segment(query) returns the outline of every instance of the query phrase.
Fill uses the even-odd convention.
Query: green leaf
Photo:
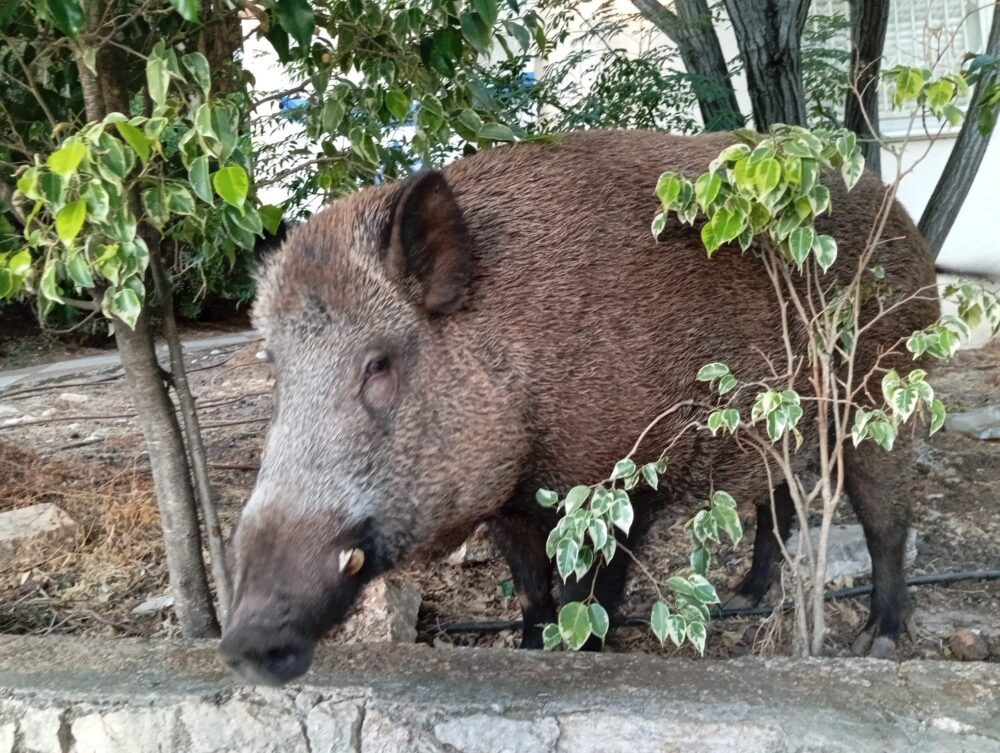
[[[85,254],[81,252],[77,252],[69,255],[66,260],[65,266],[68,275],[78,287],[85,289],[89,289],[94,287],[94,281]]]
[[[147,164],[150,154],[150,144],[148,139],[143,132],[127,121],[115,122],[115,126],[126,143],[136,152],[143,164]]]
[[[483,125],[481,118],[475,111],[467,108],[460,112],[453,122],[455,128],[463,138],[475,139]]]
[[[571,538],[564,538],[558,542],[556,549],[556,562],[560,577],[565,582],[575,569],[579,552],[579,548],[576,542]]]
[[[724,423],[731,434],[738,428],[740,421],[740,415],[738,410],[733,408],[725,409],[722,413]]]
[[[480,139],[487,139],[495,141],[508,142],[515,141],[516,138],[512,131],[507,126],[497,123],[486,123],[480,129],[477,135]]]
[[[571,602],[560,609],[558,620],[559,632],[562,639],[570,649],[577,650],[581,648],[590,636],[592,632],[589,607],[580,602]]]
[[[730,372],[729,368],[726,364],[719,362],[714,362],[703,366],[699,370],[696,376],[697,381],[712,381],[728,375]]]
[[[792,231],[788,239],[789,253],[798,266],[801,266],[809,254],[813,246],[815,239],[815,231],[810,227],[799,227]]]
[[[93,222],[102,223],[107,219],[110,207],[110,197],[104,187],[97,181],[91,181],[84,186],[80,193],[85,202],[87,210],[87,214]]]
[[[777,187],[781,180],[782,172],[780,163],[776,159],[770,158],[765,158],[756,165],[754,172],[754,185],[759,195],[765,195],[770,193]]]
[[[916,408],[918,395],[916,387],[906,387],[895,390],[890,400],[890,406],[895,414],[904,422],[910,418]]]
[[[735,510],[737,506],[735,499],[728,493],[722,490],[718,490],[713,493],[710,501],[713,506],[717,506],[724,507]]]
[[[636,464],[630,459],[626,458],[619,461],[616,464],[611,475],[611,480],[616,480],[629,477],[636,472]]]
[[[536,502],[543,507],[554,507],[558,502],[558,494],[553,491],[543,489],[539,489],[535,495]]]
[[[594,491],[590,506],[591,511],[595,515],[602,515],[608,511],[613,501],[613,495],[605,487],[598,487]]]
[[[66,205],[56,214],[55,223],[58,238],[68,247],[72,245],[75,239],[82,228],[86,217],[86,205],[84,200],[79,199]]]
[[[712,411],[708,418],[707,426],[712,435],[715,436],[721,427],[722,428],[725,424],[722,410]]]
[[[686,629],[687,638],[691,643],[699,652],[699,654],[704,655],[704,651],[707,634],[706,627],[703,622],[687,622]]]
[[[691,552],[690,562],[692,569],[697,573],[701,575],[706,575],[710,566],[711,558],[710,550],[705,547],[697,547]]]
[[[189,183],[196,196],[210,205],[214,203],[214,197],[209,177],[209,159],[207,155],[201,155],[193,160],[190,165],[188,172]]]
[[[224,201],[238,209],[243,209],[249,188],[249,179],[244,169],[238,165],[231,165],[216,172],[212,177],[212,182],[216,192]]]
[[[939,399],[935,398],[932,402],[930,407],[931,419],[930,435],[934,434],[943,427],[946,417],[946,410],[944,405]]]
[[[884,400],[890,404],[892,403],[893,395],[902,385],[902,381],[895,370],[889,370],[883,377],[881,381],[881,388]]]
[[[169,73],[166,62],[162,58],[156,57],[150,57],[146,66],[146,77],[148,90],[151,98],[156,106],[161,108],[165,103],[169,86]]]
[[[581,508],[584,503],[590,495],[590,490],[589,486],[579,485],[572,488],[567,495],[565,500],[566,508],[566,514],[570,514]]]
[[[57,263],[51,258],[46,264],[39,285],[40,291],[44,299],[56,303],[63,304],[64,302],[59,294],[58,285],[56,278]]]
[[[648,463],[643,465],[641,471],[643,477],[648,485],[655,490],[658,488],[658,474],[656,468],[656,463]]]
[[[461,13],[460,22],[463,36],[476,51],[482,55],[487,55],[489,52],[489,42],[491,31],[486,25],[481,17],[476,13],[467,13]]]
[[[864,171],[864,157],[859,152],[843,164],[841,168],[842,177],[848,190],[852,189],[860,179]]]
[[[608,540],[608,529],[606,524],[603,520],[597,519],[593,519],[588,527],[588,533],[595,550],[599,550],[604,547]]]
[[[668,607],[663,601],[657,601],[652,608],[650,621],[652,630],[654,634],[660,642],[662,646],[670,634],[669,623],[671,615]]]
[[[561,637],[559,626],[554,623],[549,623],[543,630],[543,645],[545,650],[551,650],[558,646],[562,643],[562,635]]]
[[[825,273],[833,264],[836,260],[837,256],[837,245],[835,240],[832,236],[824,234],[817,234],[812,249],[817,262]]]
[[[718,388],[718,392],[720,395],[724,395],[733,390],[737,386],[738,382],[734,375],[727,374],[719,380]]]
[[[76,141],[67,143],[48,157],[47,164],[52,171],[64,178],[74,174],[79,164],[88,152],[86,144]],[[23,193],[30,196],[29,192],[22,189]]]
[[[666,172],[660,175],[656,186],[655,193],[664,207],[670,209],[675,208],[675,204],[681,192],[681,179],[674,173],[670,172]]]
[[[610,624],[609,616],[603,606],[596,602],[589,604],[589,620],[592,632],[603,641],[608,631]]]
[[[158,229],[162,229],[170,219],[167,191],[162,184],[158,184],[145,190],[141,194],[141,202],[148,219],[152,225]]]
[[[182,56],[181,61],[183,65],[189,72],[197,85],[198,85],[205,97],[208,97],[211,89],[211,76],[209,64],[205,56],[197,52],[192,52]],[[198,0],[191,0],[189,1],[196,4]]]
[[[711,224],[715,242],[720,246],[736,238],[742,230],[745,223],[746,217],[738,212],[724,208],[720,208],[712,217]]]
[[[69,37],[75,37],[83,26],[84,18],[81,5],[77,0],[44,0],[52,22],[60,32]]]
[[[167,205],[171,213],[179,215],[184,215],[189,216],[195,214],[195,203],[193,197],[186,187],[177,183],[170,183],[165,186],[167,199]]]
[[[386,92],[384,100],[387,109],[392,117],[398,120],[402,120],[406,118],[409,113],[411,99],[400,89],[394,88]],[[335,102],[337,100],[329,100]]]
[[[625,492],[621,492],[621,497],[616,493],[616,498],[612,503],[610,510],[611,521],[613,525],[621,530],[627,535],[630,529],[634,519],[634,512],[628,496]]]
[[[498,10],[496,0],[473,0],[473,7],[482,19],[486,26],[492,28],[496,23],[498,16]]]
[[[308,0],[277,0],[273,10],[280,26],[292,36],[304,51],[309,49],[315,28],[315,20],[312,8]]]
[[[698,574],[693,574],[688,577],[688,581],[692,586],[694,591],[693,597],[703,604],[711,604],[720,603],[714,586],[704,577]],[[724,510],[729,508],[720,508]]]
[[[701,510],[695,516],[693,520],[691,530],[696,541],[701,545],[718,542],[718,528],[717,523],[709,510]]]
[[[742,527],[736,510],[725,506],[715,506],[712,511],[712,515],[717,525],[718,529],[726,533],[732,542],[733,546],[737,545],[743,537]]]
[[[199,15],[199,4],[198,0],[170,0],[171,5],[185,21],[192,23],[197,23]]]
[[[584,546],[580,548],[574,572],[578,581],[580,581],[592,567],[594,559],[594,552],[592,548],[588,546]]]
[[[696,200],[703,211],[707,211],[708,206],[717,198],[722,186],[722,181],[720,176],[714,172],[702,174],[695,183],[694,188]]]
[[[141,312],[141,303],[135,292],[129,288],[121,288],[113,297],[111,303],[111,309],[112,313],[124,322],[130,329],[134,329],[138,318]]]

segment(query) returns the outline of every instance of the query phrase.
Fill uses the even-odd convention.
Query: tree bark
[[[133,330],[116,319],[115,337],[133,402],[143,433],[150,462],[161,521],[171,589],[180,628],[185,637],[211,637],[219,634],[203,559],[201,535],[185,443],[156,355],[153,334],[149,325],[148,311],[144,308]],[[122,60],[120,48],[99,42],[101,29],[97,27],[98,19],[104,17],[105,2],[88,3],[87,33],[98,47],[96,56],[97,76],[77,57],[77,69],[82,81],[88,121],[102,120],[111,111],[129,113],[129,95],[126,75],[128,61]],[[139,205],[134,190],[128,198],[133,207]]]
[[[132,399],[143,433],[151,467],[160,516],[174,607],[184,637],[209,637],[219,635],[202,556],[201,536],[184,443],[172,403],[162,380],[147,313],[144,309],[132,331],[121,321],[116,321],[115,338]]]
[[[972,94],[965,119],[941,176],[921,216],[918,227],[934,253],[935,259],[939,255],[951,229],[970,190],[988,146],[992,131],[984,135],[980,132],[975,114],[987,83],[993,78],[987,77],[978,84]],[[993,16],[985,53],[995,57],[1000,55],[1000,3],[994,5]]]
[[[740,111],[726,61],[712,23],[712,16],[706,0],[676,0],[673,12],[657,0],[632,0],[633,4],[643,16],[657,27],[675,43],[688,73],[692,78],[704,125],[707,131],[733,130],[746,124]]]
[[[852,50],[852,63],[850,77],[851,89],[847,92],[844,126],[857,133],[867,166],[879,175],[881,168],[881,148],[878,142],[879,108],[879,75],[889,16],[890,0],[851,0]]]
[[[806,101],[802,83],[800,42],[808,11],[809,0],[724,0],[732,24],[746,72],[755,124],[759,131],[764,132],[775,122],[806,126]]]
[[[208,466],[196,405],[187,378],[183,352],[176,325],[173,303],[172,283],[164,267],[159,234],[149,229],[144,235],[150,254],[150,270],[162,309],[163,335],[167,342],[171,361],[171,380],[179,401],[189,459],[194,475],[198,503],[202,513],[221,620],[226,624],[231,596],[231,583],[225,556],[225,549],[216,507],[217,498],[210,481]]]

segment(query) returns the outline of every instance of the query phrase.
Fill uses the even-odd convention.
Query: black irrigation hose
[[[950,572],[912,576],[906,579],[906,586],[917,586],[967,581],[1000,580],[1000,570],[976,570],[974,571]],[[506,621],[460,622],[444,623],[437,626],[437,630],[444,633],[489,633],[522,628],[522,620],[508,620]],[[769,615],[779,608],[783,611],[790,611],[794,606],[792,601],[787,601],[778,606],[764,606],[713,610],[711,614],[712,619]],[[870,594],[873,586],[868,584],[825,593],[825,601],[840,600]],[[612,619],[612,625],[617,627],[648,625],[648,619],[632,616]]]

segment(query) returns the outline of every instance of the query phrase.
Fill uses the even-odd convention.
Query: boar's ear
[[[467,230],[462,213],[442,173],[435,171],[418,174],[402,183],[394,211],[387,260],[391,270],[399,277],[414,279],[419,283],[423,305],[428,312],[442,314],[456,310],[463,302],[471,276],[471,252]]]

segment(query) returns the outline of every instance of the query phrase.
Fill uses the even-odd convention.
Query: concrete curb
[[[34,366],[12,371],[0,372],[0,391],[16,383],[33,380],[55,378],[69,374],[83,373],[118,366],[121,360],[116,352],[105,355],[93,356]],[[186,352],[245,344],[260,339],[256,332],[248,331],[240,333],[186,341],[181,344]],[[157,353],[162,362],[167,353],[167,346],[161,343],[157,348]]]
[[[693,662],[640,655],[577,655],[412,646],[337,647],[322,651],[306,685],[277,689],[241,687],[216,661],[212,642],[71,639],[0,636],[0,753],[252,753],[570,753],[788,753],[823,752],[1000,753],[1000,665],[916,661],[751,659]]]

